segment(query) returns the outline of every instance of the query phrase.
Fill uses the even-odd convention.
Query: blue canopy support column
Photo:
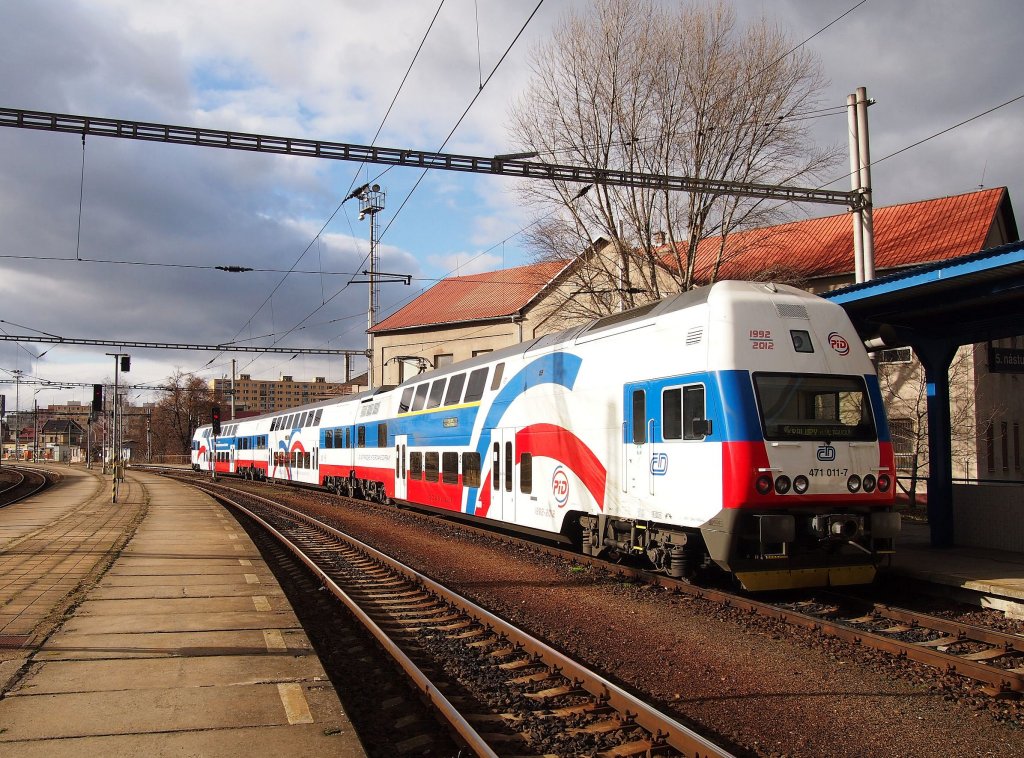
[[[954,543],[954,521],[952,495],[952,456],[949,369],[959,347],[951,340],[919,340],[913,341],[912,346],[923,366],[925,373],[927,401],[929,473],[927,483],[927,507],[932,547],[952,547]]]
[[[1024,335],[1024,242],[1017,241],[968,255],[905,269],[883,277],[821,294],[826,298],[845,307],[862,340],[884,347],[912,346],[923,366],[926,380],[929,443],[928,512],[932,546],[939,548],[955,545],[952,470],[952,454],[949,370],[958,347]],[[1006,216],[1008,235],[1017,236],[1016,224],[1009,209]],[[975,448],[980,460],[985,453]]]

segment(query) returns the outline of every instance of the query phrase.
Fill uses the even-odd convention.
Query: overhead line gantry
[[[405,167],[497,175],[522,178],[690,192],[701,192],[772,200],[843,205],[856,211],[864,200],[859,192],[735,182],[556,164],[507,156],[483,157],[267,135],[147,122],[6,108],[0,108],[0,126],[95,136],[168,143]]]

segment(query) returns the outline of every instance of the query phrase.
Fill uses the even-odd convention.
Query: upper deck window
[[[766,440],[785,440],[872,441],[876,439],[876,432],[870,404],[863,378],[856,376],[844,376],[768,373],[755,373],[753,378],[764,435]]]
[[[464,402],[474,402],[479,401],[482,397],[486,383],[488,368],[484,367],[472,371],[469,377],[468,385],[465,396]]]

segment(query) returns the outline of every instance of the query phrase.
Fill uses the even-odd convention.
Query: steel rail
[[[242,489],[244,494],[355,547],[367,555],[471,616],[477,622],[533,654],[547,666],[579,685],[593,696],[628,717],[651,735],[684,755],[699,758],[731,758],[731,753],[544,643],[435,581],[365,543],[304,513]],[[225,501],[251,515],[268,528],[326,583],[337,596],[364,621],[389,652],[397,649],[384,632],[357,607],[354,601],[336,584],[292,543],[248,509],[224,496]],[[419,688],[429,696],[437,696],[452,711],[443,710],[446,719],[451,715],[459,720],[450,722],[464,739],[469,739],[463,729],[478,739],[482,739],[430,683],[413,662],[406,659],[410,668],[417,673],[414,677]],[[233,490],[225,485],[215,485],[218,490]],[[209,483],[202,483],[205,490],[213,486]]]
[[[690,583],[629,566],[610,564],[606,561],[556,547],[468,524],[459,519],[455,519],[465,529],[571,562],[594,566],[613,574],[770,618],[778,619],[794,625],[818,631],[854,644],[859,644],[925,664],[943,671],[956,673],[987,685],[986,693],[993,696],[1011,692],[1024,693],[1024,674],[1019,672],[965,659],[959,656],[924,647],[920,643],[904,642],[848,626],[838,621],[832,621],[741,596],[727,591],[695,586]],[[453,519],[419,509],[413,509],[432,518],[442,518],[450,523]],[[906,610],[904,620],[910,621],[913,614]]]
[[[942,671],[956,673],[987,685],[985,692],[993,696],[1009,693],[1024,693],[1024,673],[1000,668],[923,646],[919,643],[902,641],[850,626],[840,621],[833,621],[745,597],[728,591],[702,587],[642,569],[616,564],[571,551],[474,525],[448,515],[437,515],[432,509],[410,506],[406,507],[429,518],[458,523],[464,529],[540,553],[578,564],[590,565],[618,576],[681,593],[765,617],[784,621],[800,627],[818,631],[854,644],[862,645],[927,665]],[[945,621],[952,633],[967,632],[967,626]],[[921,620],[926,615],[903,611],[908,615],[901,619],[910,622],[916,617]]]
[[[286,547],[317,576],[336,598],[341,601],[398,663],[423,694],[477,755],[489,758],[498,758],[480,735],[466,720],[452,703],[439,691],[422,671],[394,642],[366,612],[325,572],[291,540],[253,511],[223,494],[216,494],[219,500],[246,514]],[[303,514],[267,499],[251,493],[244,494],[263,501],[272,508],[285,511],[319,529],[323,527]],[[217,489],[231,489],[218,484]],[[211,485],[204,485],[205,490]]]
[[[0,491],[0,498],[1,498],[16,488],[24,485],[27,478],[26,474],[30,473],[33,476],[38,476],[41,481],[29,491],[6,502],[0,503],[0,507],[6,507],[20,502],[37,493],[47,486],[49,480],[44,472],[36,469],[9,466],[5,466],[5,470],[14,470],[21,476],[21,480],[17,483]]]

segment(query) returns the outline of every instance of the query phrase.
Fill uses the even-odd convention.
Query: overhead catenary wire
[[[270,294],[235,334],[232,340],[238,337],[266,305],[306,254],[314,241],[318,240],[351,195],[351,191],[355,184],[362,164],[361,163],[348,187],[346,198],[341,201],[310,243],[297,258],[295,262],[274,288]],[[412,59],[374,135],[371,145],[375,143],[387,120],[431,31],[446,0],[441,0],[433,15]],[[353,230],[352,239],[356,238]],[[325,300],[322,305],[326,304]]]

